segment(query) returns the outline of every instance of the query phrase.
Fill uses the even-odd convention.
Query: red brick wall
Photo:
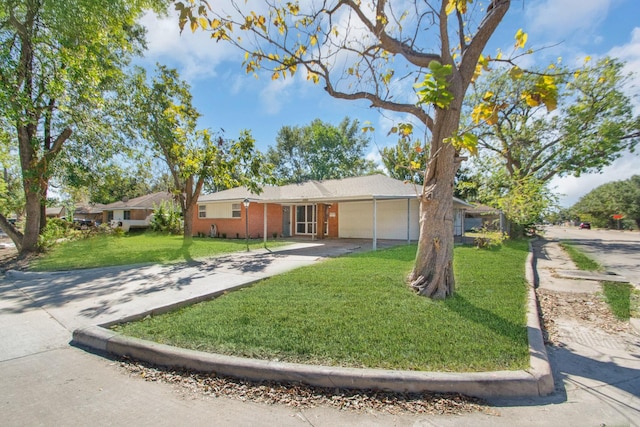
[[[194,209],[193,228],[193,234],[203,233],[208,236],[210,232],[211,225],[215,223],[220,238],[224,232],[228,238],[245,238],[245,207],[241,205],[241,218],[198,218],[198,209]],[[251,203],[249,207],[249,219],[248,224],[249,234],[251,238],[264,237],[264,204],[256,203]],[[274,232],[280,236],[282,232],[282,206],[277,204],[267,204],[267,237],[271,239]]]

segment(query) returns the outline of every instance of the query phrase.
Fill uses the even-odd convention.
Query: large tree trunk
[[[425,171],[425,180],[420,200],[420,233],[414,268],[409,278],[412,287],[421,295],[437,299],[443,299],[453,294],[455,287],[453,266],[454,230],[454,213],[453,206],[454,178],[460,163],[457,151],[450,143],[442,141],[457,133],[461,101],[454,101],[449,109],[436,111],[436,125],[433,129],[430,160]]]
[[[184,241],[188,241],[192,240],[193,236],[193,225],[194,203],[189,203],[191,204],[187,204],[186,208],[183,213],[184,217],[183,216],[184,226]]]
[[[25,195],[25,212],[26,216],[23,239],[19,255],[24,256],[30,253],[36,252],[38,248],[38,239],[40,231],[41,215],[41,187],[38,177],[40,176],[39,163],[37,160],[34,145],[38,143],[35,141],[36,129],[34,123],[23,124],[18,122],[17,129],[19,148],[19,154],[23,179],[23,187]]]

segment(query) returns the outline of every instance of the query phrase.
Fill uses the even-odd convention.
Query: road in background
[[[607,271],[615,273],[624,277],[636,286],[640,286],[640,231],[626,231],[591,229],[580,229],[576,227],[550,226],[544,228],[544,237],[550,239],[569,240],[605,267]]]

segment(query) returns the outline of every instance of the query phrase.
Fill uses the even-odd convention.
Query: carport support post
[[[374,196],[373,201],[373,235],[372,250],[377,250],[377,200]]]
[[[411,243],[410,232],[410,223],[411,225],[410,218],[410,213],[411,203],[411,199],[408,198],[407,201],[407,243],[409,244]]]

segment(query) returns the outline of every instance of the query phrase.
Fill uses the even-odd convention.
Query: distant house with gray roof
[[[200,196],[198,200],[198,208],[194,215],[193,227],[194,233],[231,238],[244,238],[247,225],[251,238],[280,236],[285,237],[308,237],[316,239],[331,238],[371,238],[375,249],[377,239],[416,241],[420,235],[418,218],[419,206],[418,195],[421,190],[419,186],[378,174],[366,176],[331,180],[315,181],[279,186],[266,186],[260,194],[252,194],[245,186]],[[463,210],[470,205],[454,197],[455,224],[452,234],[463,235]],[[243,206],[248,202],[248,210]]]
[[[120,227],[127,231],[134,228],[147,228],[150,224],[154,209],[164,201],[173,201],[174,197],[172,193],[168,192],[158,192],[131,199],[127,199],[102,206],[102,221],[108,223],[115,227]]]

